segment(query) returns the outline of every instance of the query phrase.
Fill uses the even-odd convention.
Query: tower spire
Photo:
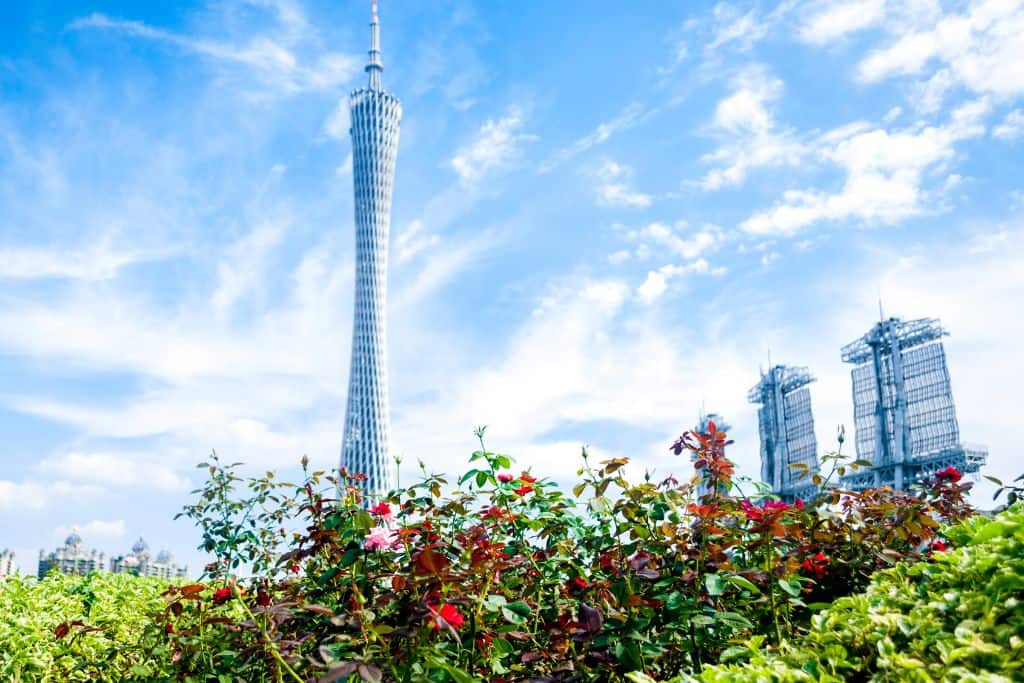
[[[381,74],[383,70],[383,65],[381,59],[379,22],[378,17],[378,4],[377,0],[372,0],[372,20],[370,26],[371,32],[370,41],[369,58],[365,70],[369,76],[369,89],[376,91],[382,90],[381,79]]]

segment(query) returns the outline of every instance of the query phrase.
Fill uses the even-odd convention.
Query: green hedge
[[[0,580],[0,680],[7,682],[36,682],[153,680],[166,674],[171,652],[142,641],[145,626],[151,622],[151,616],[164,610],[165,601],[161,594],[168,586],[167,580],[143,578],[122,574],[99,573],[82,577],[65,575],[55,572],[43,580],[18,576]],[[56,632],[61,623],[68,624],[67,633],[58,639]]]
[[[742,681],[803,681],[838,682],[846,680],[908,682],[924,681],[981,682],[1024,681],[1024,504],[1018,504],[991,519],[977,516],[947,530],[950,550],[934,553],[932,561],[908,566],[902,564],[877,574],[865,592],[839,599],[812,619],[811,631],[800,641],[788,644],[780,653],[769,653],[755,641],[733,655],[746,661],[709,667],[692,680],[707,683]],[[635,681],[647,680],[642,676],[634,676]]]

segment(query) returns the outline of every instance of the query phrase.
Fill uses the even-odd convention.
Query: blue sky
[[[962,436],[991,448],[989,474],[1006,478],[1021,474],[1018,384],[1023,375],[1024,187],[1024,7],[1021,2],[850,1],[739,5],[685,2],[437,2],[381,1],[385,83],[405,105],[393,210],[390,314],[393,439],[412,477],[419,458],[435,470],[456,471],[473,448],[473,426],[489,424],[490,443],[540,474],[566,480],[575,470],[581,443],[602,455],[627,455],[660,473],[690,471],[666,449],[705,406],[732,422],[740,471],[757,474],[756,409],[745,399],[771,349],[772,361],[809,366],[820,448],[833,446],[836,424],[852,424],[849,376],[838,351],[877,320],[879,293],[887,315],[942,318]],[[212,449],[258,469],[292,469],[304,452],[323,467],[337,463],[350,344],[354,244],[346,93],[362,84],[370,3],[285,0],[147,3],[70,1],[6,4],[0,16],[0,546],[14,548],[25,571],[75,525],[89,544],[119,554],[140,534],[198,566],[195,531],[171,518],[199,480],[193,466]]]

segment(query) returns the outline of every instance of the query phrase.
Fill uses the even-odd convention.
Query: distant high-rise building
[[[818,470],[818,457],[810,393],[807,385],[816,380],[807,368],[776,365],[761,373],[761,380],[748,392],[748,401],[761,405],[758,411],[761,452],[761,479],[771,487],[772,493],[786,500],[812,496],[815,489],[810,477]],[[805,468],[795,468],[791,465],[803,465]]]
[[[728,424],[723,417],[715,413],[709,413],[700,417],[693,431],[702,435],[708,435],[710,431],[709,422],[713,422],[717,432],[728,432],[732,426]],[[697,472],[699,478],[696,492],[698,499],[710,493],[710,489],[708,485],[704,480],[704,473],[701,471]]]
[[[83,546],[82,539],[75,530],[65,539],[64,545],[47,554],[40,550],[37,574],[39,578],[44,578],[51,570],[56,569],[65,574],[72,574],[83,575],[104,570],[105,554],[94,549],[86,550]]]
[[[929,478],[942,468],[952,466],[964,472],[977,472],[987,458],[987,450],[982,447],[967,447],[961,444],[945,353],[941,338],[947,334],[937,319],[902,320],[890,317],[877,323],[864,336],[842,348],[841,359],[855,366],[851,372],[853,392],[857,458],[873,465],[841,478],[843,485],[854,490],[883,486],[904,490],[913,483]]]
[[[367,475],[365,490],[371,494],[385,492],[390,488],[392,464],[389,457],[389,416],[386,317],[387,271],[391,202],[402,107],[397,97],[381,88],[382,70],[377,2],[373,0],[369,60],[365,70],[368,74],[368,87],[355,90],[350,97],[351,127],[355,208],[356,259],[354,320],[348,400],[340,463],[351,471]]]
[[[16,566],[14,553],[10,549],[5,549],[0,552],[0,580],[15,574],[17,568]]]
[[[130,553],[112,558],[109,566],[112,573],[128,573],[140,576],[155,577],[164,579],[181,578],[186,577],[188,567],[176,565],[170,552],[165,549],[153,557],[145,540],[141,536],[132,547]]]

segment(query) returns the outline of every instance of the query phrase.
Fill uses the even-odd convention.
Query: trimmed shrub
[[[877,574],[864,592],[842,598],[812,618],[810,631],[802,638],[785,644],[777,654],[765,649],[759,638],[737,655],[747,662],[707,667],[698,677],[678,679],[715,683],[729,681],[806,681],[837,682],[850,680],[906,682],[923,681],[1007,683],[1024,679],[1024,503],[1018,503],[992,519],[976,516],[946,530],[948,545],[934,548],[929,561],[910,565],[903,563]]]

